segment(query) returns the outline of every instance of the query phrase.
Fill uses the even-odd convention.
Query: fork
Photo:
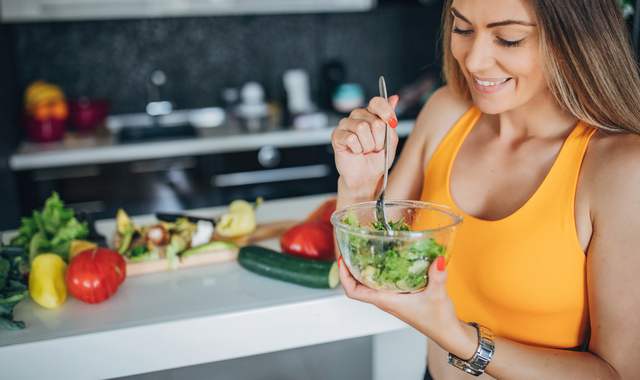
[[[385,230],[390,231],[391,228],[387,221],[385,206],[385,194],[388,176],[389,164],[389,158],[388,154],[389,150],[389,141],[390,127],[388,123],[386,123],[385,134],[385,168],[383,182],[381,191],[376,201],[376,216],[379,223],[383,226]],[[380,96],[387,100],[388,100],[387,93],[386,84],[383,76],[380,76],[379,81],[379,86]]]

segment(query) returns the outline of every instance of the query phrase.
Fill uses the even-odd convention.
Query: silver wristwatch
[[[478,376],[482,374],[489,363],[494,353],[495,347],[495,341],[492,331],[488,328],[470,321],[469,325],[474,326],[477,330],[479,343],[476,351],[473,357],[467,361],[461,359],[453,354],[449,353],[447,358],[447,362],[457,368],[471,375]]]

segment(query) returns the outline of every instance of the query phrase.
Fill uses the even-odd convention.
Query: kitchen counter
[[[0,330],[0,360],[3,379],[46,379],[55,373],[57,378],[75,379],[113,378],[225,360],[359,337],[408,330],[404,323],[370,305],[348,299],[341,288],[325,290],[307,288],[259,276],[243,269],[236,261],[147,275],[128,277],[115,294],[105,302],[93,305],[80,302],[70,296],[62,307],[51,310],[42,308],[30,299],[23,300],[15,308],[13,317],[26,323],[26,329],[15,331]],[[332,194],[267,201],[256,211],[258,222],[303,218]],[[96,222],[96,230],[110,237],[116,227],[113,219]],[[192,211],[192,215],[205,216],[218,215],[226,211],[226,206]],[[379,346],[389,347],[391,353],[401,356],[401,348],[377,341]],[[133,217],[135,223],[144,224],[154,221],[151,216]],[[278,250],[277,238],[259,244]],[[419,348],[413,351],[418,354],[417,372],[423,364],[419,358],[424,354]],[[378,351],[375,355],[394,361],[394,356]],[[380,379],[385,369],[377,369]],[[4,237],[7,241],[12,236],[8,231]]]
[[[250,133],[239,127],[224,125],[212,128],[199,128],[197,137],[149,142],[127,143],[119,143],[115,137],[76,136],[59,142],[44,143],[23,142],[9,159],[10,170],[18,171],[79,165],[108,163],[161,158],[235,152],[259,149],[266,145],[282,148],[317,145],[330,143],[331,133],[339,121],[335,118],[329,118],[331,127],[305,130],[271,128],[261,133]],[[407,136],[413,128],[414,120],[401,120],[396,130],[401,137]]]

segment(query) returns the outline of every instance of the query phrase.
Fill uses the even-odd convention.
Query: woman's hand
[[[384,150],[385,144],[385,127],[388,122],[394,129],[397,125],[397,120],[394,109],[398,101],[398,95],[393,95],[386,101],[381,97],[376,97],[371,100],[367,108],[354,110],[348,118],[343,118],[332,134],[332,144],[335,154],[336,167],[348,190],[359,191],[364,188],[372,192],[376,189],[384,170],[384,155],[378,153]],[[389,156],[390,166],[393,161],[398,140],[397,134],[393,129],[389,141]]]
[[[477,336],[475,329],[465,324],[457,318],[452,301],[447,292],[446,287],[447,274],[444,257],[440,257],[429,267],[428,274],[429,281],[426,289],[418,293],[404,294],[374,290],[358,282],[350,273],[343,260],[340,256],[338,260],[340,280],[346,294],[349,298],[372,304],[380,309],[393,315],[416,329],[434,341],[444,349],[455,354],[460,357],[465,358],[473,356],[477,342]]]

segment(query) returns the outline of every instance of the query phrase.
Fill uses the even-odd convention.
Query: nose
[[[496,62],[490,36],[478,35],[472,42],[465,61],[467,68],[470,72],[482,72],[482,71],[492,67]]]

